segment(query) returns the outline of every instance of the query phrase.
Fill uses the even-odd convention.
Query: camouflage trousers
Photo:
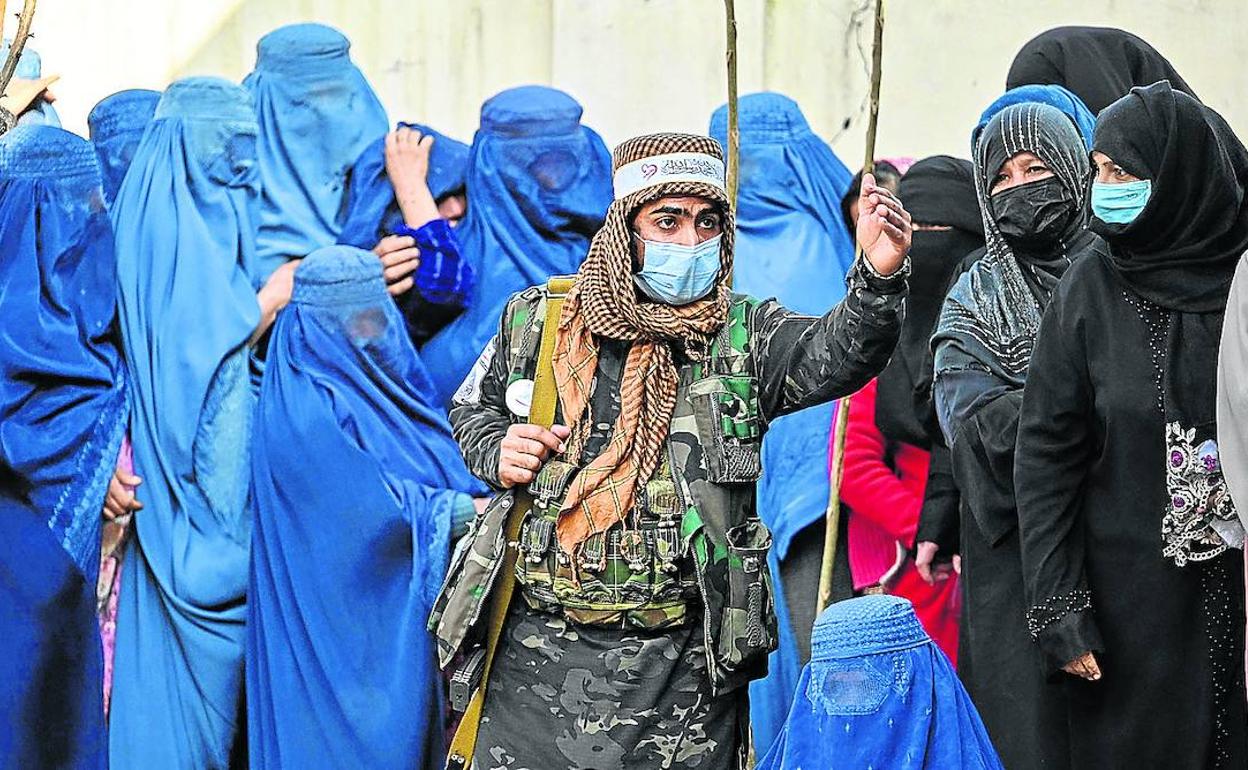
[[[659,631],[573,624],[561,616],[532,610],[519,598],[513,603],[490,677],[472,770],[637,770],[659,768],[710,770],[744,770],[748,713],[746,689],[713,698],[708,678],[700,614],[681,627]]]

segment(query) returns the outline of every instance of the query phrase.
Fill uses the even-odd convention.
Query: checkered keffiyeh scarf
[[[632,342],[620,382],[621,410],[606,448],[578,474],[568,492],[556,529],[562,549],[573,556],[590,535],[608,530],[631,510],[639,486],[649,480],[659,464],[676,401],[678,370],[673,356],[677,345],[685,352],[703,351],[727,319],[730,297],[727,277],[731,272],[734,217],[723,190],[700,182],[671,182],[642,189],[612,203],[565,302],[557,334],[553,363],[556,386],[565,419],[572,429],[567,456],[578,457],[591,427],[585,419],[598,360],[596,336]],[[640,299],[634,284],[631,244],[632,218],[641,205],[668,196],[698,196],[720,204],[723,212],[722,264],[715,289],[705,299],[677,307]],[[667,133],[637,137],[619,146],[614,153],[614,168],[648,157],[677,152],[700,152],[722,159],[722,151],[717,141],[705,136]]]

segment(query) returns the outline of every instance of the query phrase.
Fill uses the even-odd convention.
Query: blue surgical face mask
[[[656,301],[675,306],[686,305],[704,297],[713,290],[721,265],[720,249],[722,236],[716,236],[693,246],[644,240],[637,236],[644,244],[644,265],[641,271],[634,275],[634,281],[645,295]]]
[[[1093,214],[1104,222],[1112,224],[1127,224],[1135,220],[1146,205],[1151,194],[1151,180],[1139,180],[1131,182],[1114,184],[1096,182],[1092,183],[1091,206]]]

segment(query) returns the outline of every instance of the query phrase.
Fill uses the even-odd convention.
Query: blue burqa
[[[94,603],[101,534],[101,512],[126,425],[127,409],[124,366],[116,337],[115,255],[112,231],[100,197],[100,177],[94,153],[86,141],[57,127],[17,126],[0,139],[0,419],[0,651],[0,768],[103,768],[105,759],[101,648]]]
[[[1096,117],[1090,110],[1075,94],[1064,87],[1056,85],[1024,85],[1006,91],[985,109],[972,132],[971,143],[972,157],[975,153],[979,134],[992,118],[1009,106],[1024,103],[1041,103],[1057,108],[1068,116],[1074,123],[1087,148],[1091,150]]]
[[[840,202],[853,176],[825,142],[812,132],[796,102],[778,93],[765,92],[744,96],[740,102],[741,179],[738,202],[733,289],[762,298],[775,297],[786,307],[805,314],[822,315],[844,297],[847,273],[854,259],[854,245],[840,215]],[[770,426],[763,447],[764,474],[758,485],[758,512],[774,536],[770,558],[780,635],[779,647],[769,658],[768,676],[751,684],[751,718],[755,745],[764,750],[777,735],[789,707],[801,664],[794,633],[806,633],[806,629],[793,629],[784,594],[793,587],[783,585],[778,567],[795,535],[824,516],[829,493],[827,450],[835,403],[828,403],[780,418]],[[722,143],[727,143],[727,107],[722,105],[711,118],[710,134]]]
[[[1002,766],[980,718],[948,659],[924,631],[907,599],[878,594],[834,603],[816,621],[812,642],[812,659],[801,674],[793,704],[778,740],[757,765],[757,770],[872,768],[892,770],[1000,770]]]
[[[473,140],[467,180],[468,212],[456,232],[463,256],[476,271],[478,290],[470,307],[421,348],[434,382],[435,403],[445,406],[497,330],[503,308],[511,294],[546,282],[550,276],[576,273],[587,252],[590,240],[601,225],[613,196],[611,156],[598,134],[580,123],[582,107],[565,92],[541,86],[525,86],[504,91],[483,104],[480,127]]]
[[[385,166],[385,139],[384,135],[368,146],[354,163],[348,175],[347,215],[337,242],[369,250],[383,237],[393,233],[396,227],[404,223]],[[434,138],[426,181],[434,200],[464,191],[470,147],[421,124],[399,123]]]
[[[59,116],[52,104],[38,97],[27,111],[18,116],[18,125],[46,125],[56,127],[61,127]],[[30,46],[28,41],[22,50],[14,76],[21,79],[34,80],[42,77],[42,65],[40,55]],[[11,41],[6,38],[0,46],[0,63],[8,57]]]
[[[91,142],[95,147],[100,166],[106,201],[114,200],[145,131],[151,121],[160,98],[160,92],[144,89],[130,89],[115,93],[101,100],[90,112],[87,118]]]
[[[737,206],[737,233],[734,249],[734,289],[761,298],[775,297],[788,309],[811,315],[823,314],[845,295],[845,278],[854,258],[854,244],[842,221],[839,202],[851,184],[852,174],[829,146],[812,132],[796,102],[779,93],[765,92],[742,96],[739,106],[740,158],[740,184]],[[727,106],[721,106],[710,118],[710,135],[727,146]]]
[[[240,717],[250,523],[246,505],[249,475],[248,451],[254,395],[250,378],[248,341],[261,317],[253,286],[256,188],[255,143],[257,129],[250,97],[241,87],[217,78],[191,78],[173,83],[165,93],[111,210],[117,238],[120,318],[134,394],[131,434],[135,472],[145,480],[138,493],[145,507],[134,519],[136,535],[127,550],[120,594],[110,726],[110,756],[114,770],[211,770],[226,767]]]
[[[247,662],[248,724],[251,768],[271,770],[358,767],[373,770],[440,767],[444,760],[441,686],[433,640],[424,627],[447,567],[452,510],[487,490],[467,471],[443,414],[428,398],[429,377],[386,290],[379,261],[371,252],[339,245],[314,252],[297,269],[293,300],[275,324],[257,413],[253,459],[253,534]]]
[[[387,131],[388,121],[383,106],[350,56],[350,42],[341,32],[321,24],[307,23],[279,27],[258,42],[256,68],[243,82],[254,98],[260,131],[257,150],[262,190],[258,244],[259,269],[256,277],[261,282],[286,260],[304,257],[315,249],[336,243],[345,221],[348,171],[364,149]]]

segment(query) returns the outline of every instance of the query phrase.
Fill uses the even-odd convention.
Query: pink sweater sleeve
[[[886,442],[875,423],[876,381],[872,381],[851,398],[851,406],[846,438],[844,474],[841,492],[841,500],[850,507],[854,515],[864,517],[908,547],[913,544],[923,500],[921,495],[910,490],[885,462]]]

